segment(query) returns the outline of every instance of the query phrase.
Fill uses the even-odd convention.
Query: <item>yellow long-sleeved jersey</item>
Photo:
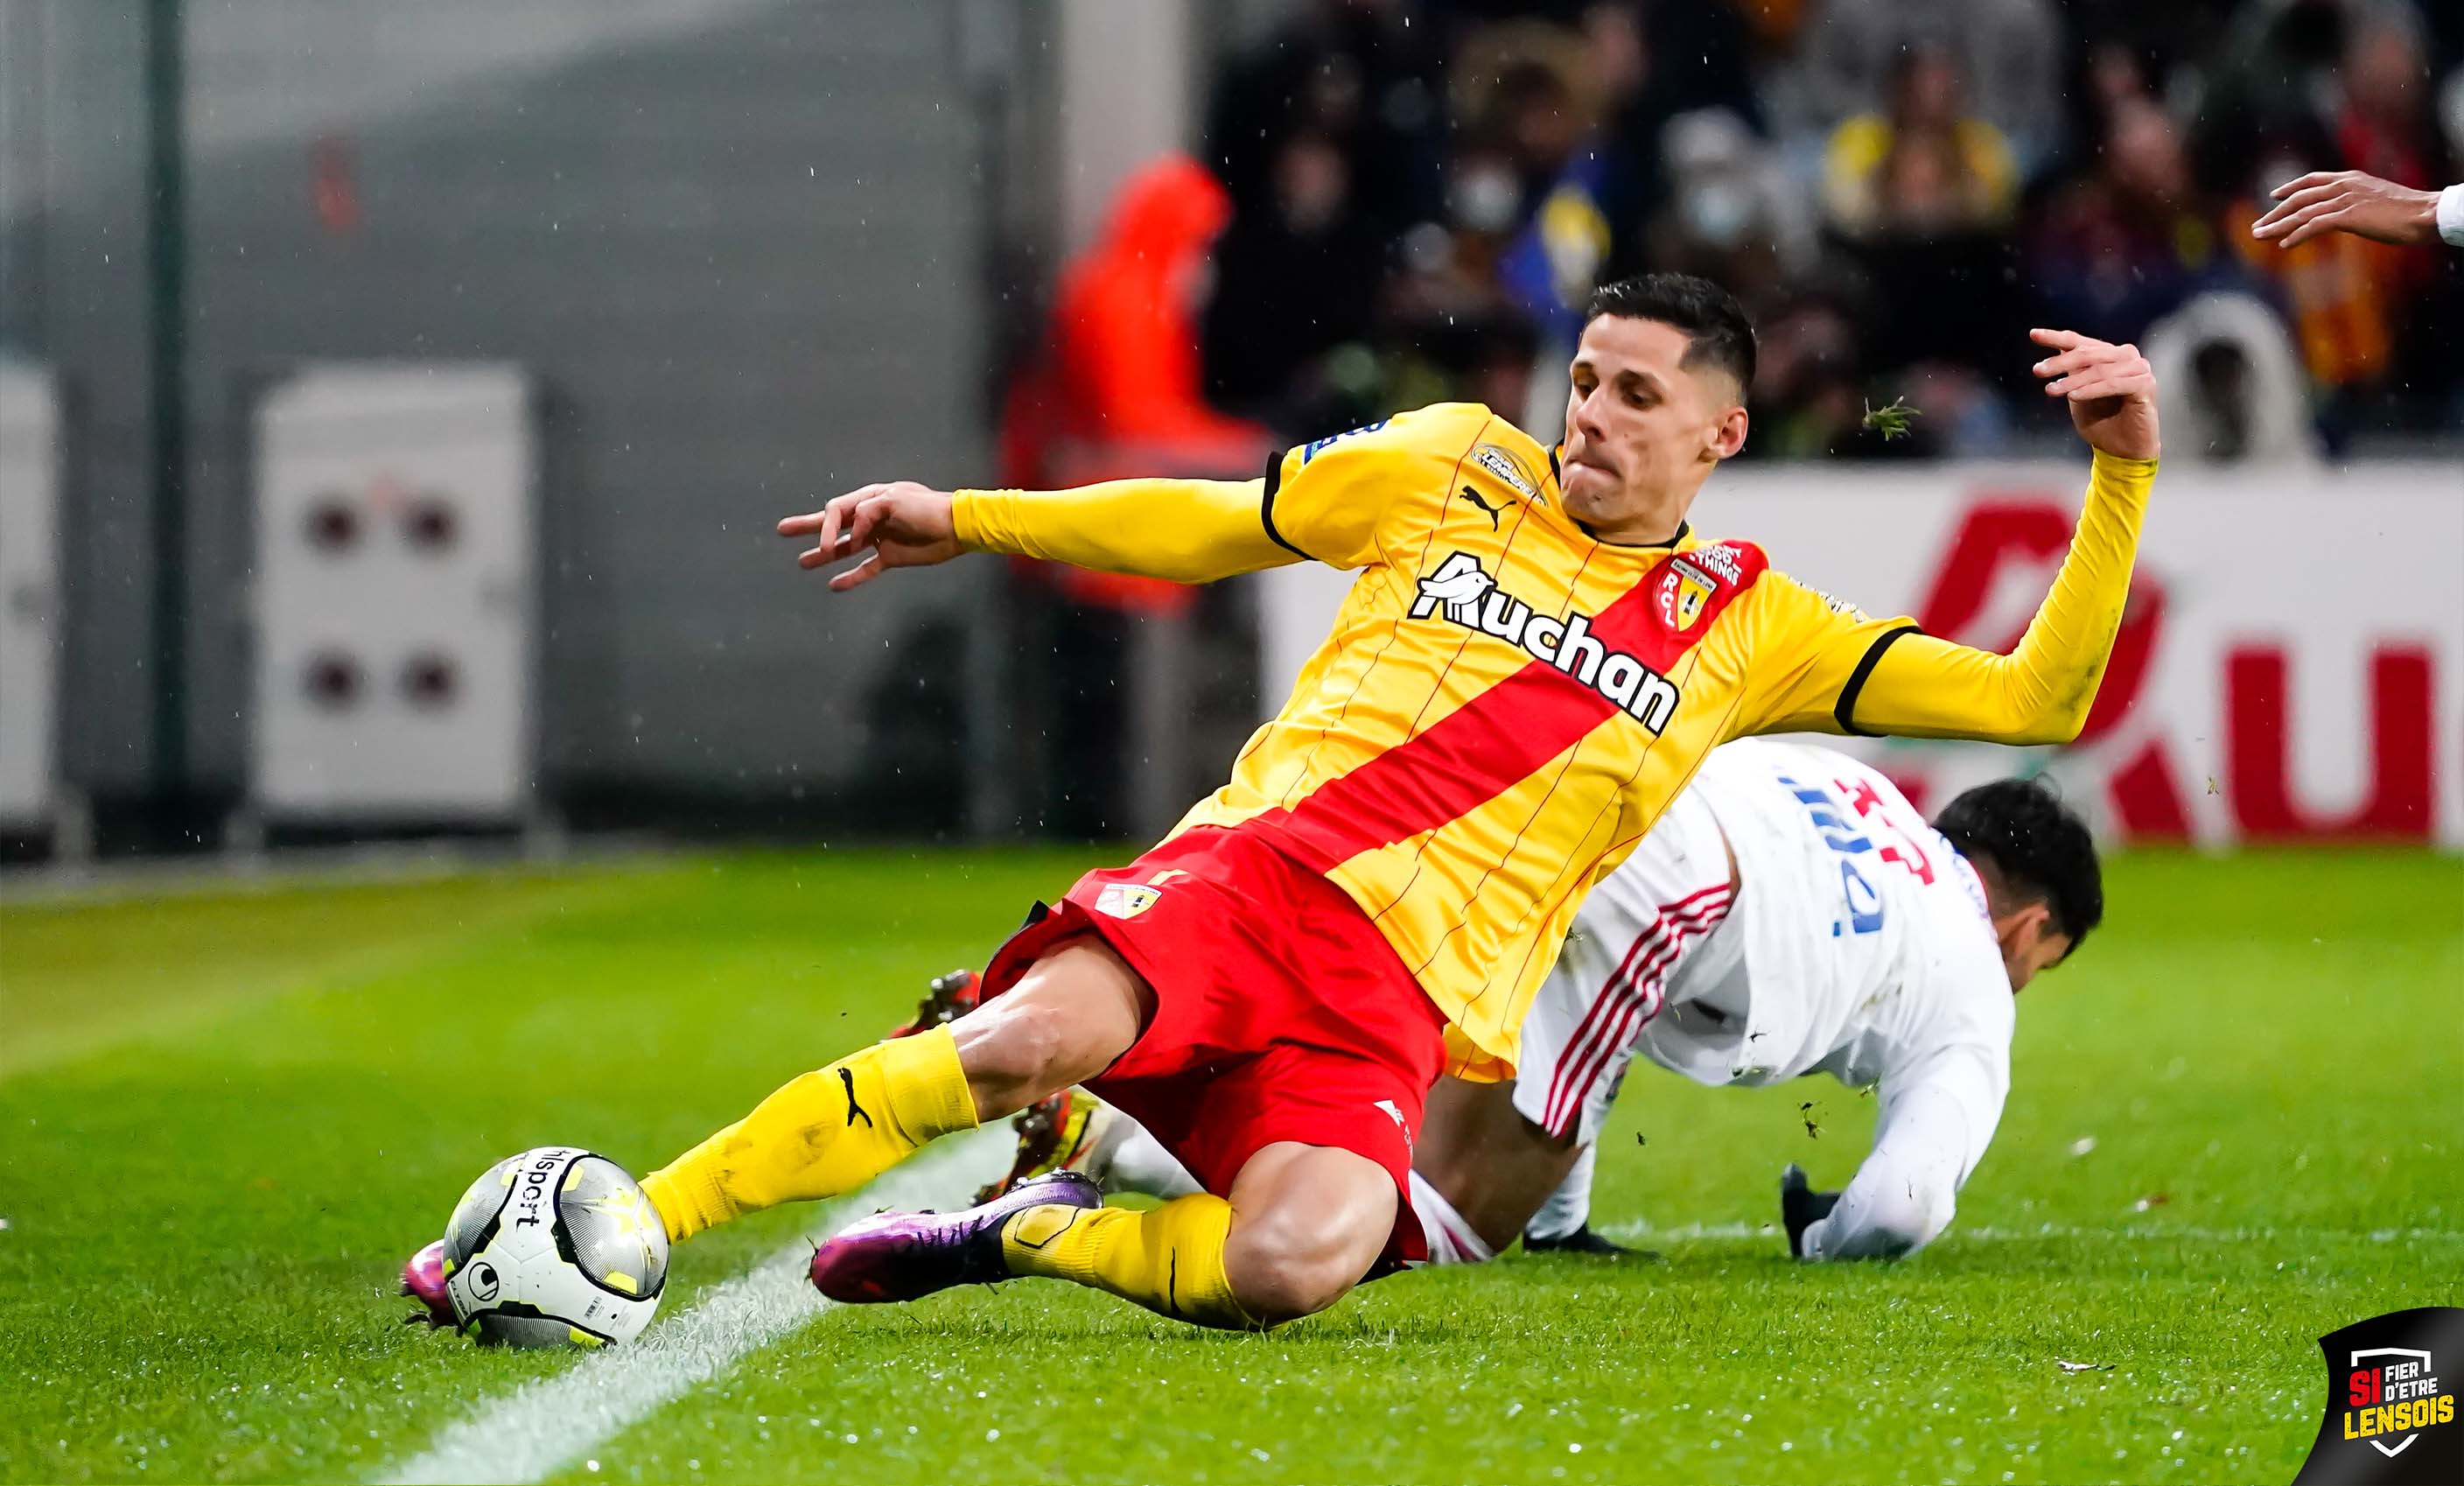
[[[1280,454],[1262,481],[1129,480],[1057,492],[959,491],[954,516],[962,545],[1197,583],[1311,558],[1361,573],[1279,716],[1251,737],[1224,787],[1192,809],[1175,832],[1208,823],[1258,832],[1343,888],[1373,920],[1451,1023],[1457,1071],[1496,1077],[1512,1070],[1521,1020],[1586,891],[1622,860],[1720,742],[1761,732],[1809,730],[2056,743],[2075,736],[2091,706],[2120,621],[2154,462],[2097,456],[2079,526],[2051,592],[2012,655],[1996,655],[1925,636],[1909,619],[1875,620],[1771,569],[1759,546],[1680,534],[1663,545],[1599,543],[1561,509],[1554,454],[1479,405],[1439,405]]]

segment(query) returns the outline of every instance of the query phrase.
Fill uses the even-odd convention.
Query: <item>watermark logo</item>
[[[2457,1423],[2454,1370],[2464,1364],[2464,1307],[2425,1307],[2392,1313],[2350,1326],[2320,1339],[2328,1371],[2328,1392],[2319,1434],[2296,1486],[2348,1486],[2464,1481],[2464,1424]]]

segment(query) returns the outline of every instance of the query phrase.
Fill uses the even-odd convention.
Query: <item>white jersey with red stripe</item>
[[[1947,1223],[1947,1204],[1989,1143],[2007,1094],[2014,1002],[1976,874],[1882,775],[1835,751],[1755,739],[1719,747],[1633,856],[1594,890],[1526,1024],[1515,1102],[1526,1116],[1562,1137],[1590,1142],[1636,1054],[1705,1084],[1768,1084],[1821,1071],[1858,1087],[1880,1086],[1879,1154],[1890,1138],[1923,1174],[1928,1209]]]

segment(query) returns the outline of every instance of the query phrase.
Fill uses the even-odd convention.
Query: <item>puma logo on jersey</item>
[[[852,1126],[858,1118],[862,1118],[869,1129],[874,1127],[873,1118],[857,1102],[852,1071],[844,1066],[837,1070],[843,1081],[847,1104],[846,1126]]]
[[[1563,621],[1533,611],[1529,605],[1502,588],[1472,553],[1453,551],[1434,572],[1417,579],[1418,593],[1407,614],[1412,619],[1427,618],[1442,610],[1447,621],[1506,641],[1593,689],[1657,736],[1671,721],[1680,694],[1674,683],[1631,654],[1611,649],[1590,633],[1592,616],[1575,612]]]
[[[1493,530],[1498,529],[1503,508],[1492,505],[1484,499],[1471,487],[1467,485],[1460,489],[1458,497],[1480,510],[1489,518]]]

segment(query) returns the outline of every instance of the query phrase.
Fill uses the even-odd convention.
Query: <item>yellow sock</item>
[[[1012,1275],[1055,1277],[1100,1289],[1174,1319],[1227,1329],[1256,1329],[1258,1324],[1235,1300],[1222,1259],[1232,1210],[1224,1198],[1196,1193],[1141,1212],[1120,1208],[1082,1209],[1053,1204],[1027,1208],[1009,1219],[1002,1230],[1002,1253]]]
[[[932,1140],[978,1125],[975,1104],[949,1029],[944,1027],[872,1046],[820,1070],[802,1075],[770,1095],[746,1117],[715,1134],[642,1182],[673,1243],[738,1216],[787,1202],[826,1198],[852,1192]]]

